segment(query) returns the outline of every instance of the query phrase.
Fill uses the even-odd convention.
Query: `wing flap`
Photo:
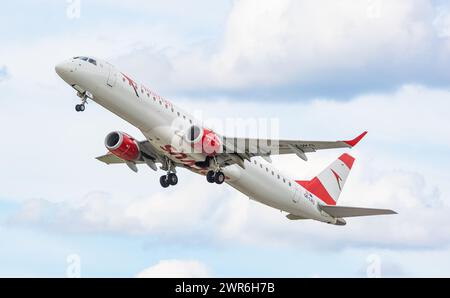
[[[337,218],[356,217],[365,216],[384,215],[397,214],[395,211],[387,209],[382,209],[362,208],[354,207],[334,206],[322,206],[319,208],[331,216]]]

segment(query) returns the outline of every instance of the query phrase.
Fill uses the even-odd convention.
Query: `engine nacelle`
[[[113,154],[118,157],[126,161],[137,161],[140,157],[140,152],[139,147],[135,139],[128,135],[124,133],[120,132],[113,132],[108,134],[105,140],[105,145],[108,150]]]
[[[212,131],[208,129],[202,128],[196,125],[192,125],[188,130],[185,136],[186,141],[191,144],[196,153],[200,153],[204,154],[208,156],[214,156],[222,151],[222,142],[219,136]]]

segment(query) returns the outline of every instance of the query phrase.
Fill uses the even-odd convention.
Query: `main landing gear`
[[[223,172],[219,171],[217,171],[217,172],[212,170],[208,172],[206,176],[208,182],[210,183],[223,184],[225,181],[225,175]]]
[[[174,186],[178,184],[178,176],[176,175],[176,171],[175,166],[170,159],[166,158],[161,169],[165,170],[167,171],[167,175],[161,176],[160,179],[160,183],[163,188],[167,188],[170,186]]]
[[[174,186],[178,184],[178,178],[176,174],[174,173],[170,173],[166,175],[160,177],[160,183],[163,188],[167,188],[170,186]]]
[[[207,158],[204,163],[208,163],[214,170],[211,170],[207,172],[206,178],[209,183],[215,183],[220,185],[224,183],[226,178],[225,174],[221,171],[221,169],[220,165],[216,159],[215,157],[211,158]]]

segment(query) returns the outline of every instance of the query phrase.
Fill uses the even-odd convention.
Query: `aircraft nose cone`
[[[55,67],[55,70],[58,75],[60,75],[62,73],[63,69],[62,65],[61,64],[57,64]]]
[[[71,60],[67,60],[60,63],[59,63],[55,66],[55,70],[59,77],[67,83],[71,85],[75,84],[74,70],[74,66]]]
[[[64,62],[60,63],[55,66],[55,70],[57,74],[61,77],[65,76],[69,71],[69,68],[67,62]]]

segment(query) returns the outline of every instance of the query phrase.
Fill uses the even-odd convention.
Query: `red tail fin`
[[[355,160],[353,157],[348,154],[343,154],[328,167],[317,176],[310,181],[296,181],[308,191],[313,194],[328,205],[336,205],[337,201],[346,181]]]

